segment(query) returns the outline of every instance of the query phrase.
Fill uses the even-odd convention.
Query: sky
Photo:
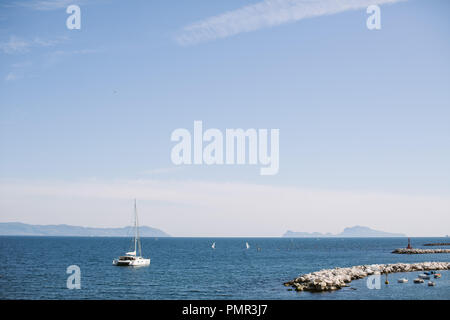
[[[337,233],[350,226],[363,225],[383,231],[404,233],[410,236],[443,236],[450,233],[450,39],[449,2],[445,0],[341,0],[255,0],[129,1],[107,0],[76,1],[32,0],[1,0],[0,5],[0,222],[20,222],[36,224],[66,224],[97,227],[128,226],[132,220],[133,198],[137,199],[141,224],[159,228],[174,236],[281,236],[286,230]],[[171,160],[171,132],[180,127],[192,132],[195,120],[202,120],[204,129],[279,129],[279,171],[277,175],[260,176],[260,165],[174,165]],[[368,6],[373,4],[381,7],[381,30],[369,30],[366,25]],[[81,29],[68,29],[66,7],[75,3],[81,8]]]

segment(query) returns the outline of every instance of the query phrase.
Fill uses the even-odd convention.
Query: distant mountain
[[[325,234],[317,232],[310,233],[306,232],[299,232],[287,231],[282,237],[406,237],[406,234],[396,233],[392,233],[375,230],[368,227],[362,226],[355,226],[353,227],[349,227],[345,228],[343,232],[334,235],[330,233]]]
[[[91,236],[108,237],[132,237],[133,233],[133,227],[113,228],[95,228],[65,225],[32,225],[14,222],[12,223],[0,223],[0,235],[10,235],[33,236],[80,236],[87,237]],[[139,231],[141,237],[169,237],[171,236],[159,229],[144,226],[140,226]]]
[[[405,234],[397,233],[392,233],[374,230],[364,226],[353,226],[355,227],[345,228],[343,232],[338,235],[340,237],[406,237],[406,235]]]

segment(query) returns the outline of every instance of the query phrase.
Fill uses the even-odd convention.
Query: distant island
[[[60,225],[33,225],[15,222],[11,222],[9,223],[0,223],[0,235],[34,236],[62,236],[85,237],[90,237],[94,236],[101,237],[131,237],[133,234],[133,227],[113,228],[97,228],[74,226],[62,224]],[[140,226],[139,231],[141,237],[169,237],[171,236],[161,230],[146,226]]]
[[[392,233],[375,230],[368,227],[362,226],[355,226],[353,227],[348,227],[344,229],[344,231],[338,234],[325,233],[314,232],[310,233],[306,232],[301,232],[287,231],[282,237],[406,237],[406,234],[396,233]]]

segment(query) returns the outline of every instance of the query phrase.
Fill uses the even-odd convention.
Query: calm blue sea
[[[323,268],[343,267],[363,264],[428,261],[450,261],[450,254],[398,255],[390,253],[394,248],[407,246],[406,238],[370,238],[365,239],[327,238],[290,239],[286,238],[142,238],[143,256],[151,258],[151,266],[140,268],[114,267],[111,261],[129,248],[130,239],[120,238],[39,237],[0,237],[0,299],[7,299],[450,299],[450,271],[442,271],[442,279],[436,279],[436,287],[429,287],[425,284],[415,284],[411,281],[419,273],[389,274],[390,285],[386,286],[383,278],[381,290],[368,290],[365,279],[351,282],[351,287],[334,292],[318,293],[288,291],[283,282],[291,280],[300,274],[319,270]],[[67,277],[66,268],[71,265],[78,265],[81,270],[81,290],[69,290],[66,286]],[[428,242],[448,242],[448,238],[412,238],[413,246],[419,247]],[[411,282],[406,284],[398,284],[396,280],[405,275]],[[251,245],[250,249],[245,250],[245,241]],[[210,247],[216,241],[216,250]]]

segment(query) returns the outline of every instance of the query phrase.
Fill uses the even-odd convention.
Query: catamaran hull
[[[133,262],[129,265],[132,266],[149,266],[150,264],[150,259],[139,259],[141,260],[131,261]]]
[[[123,261],[115,260],[113,261],[113,265],[118,266],[131,266],[135,267],[142,266],[149,266],[150,264],[150,259],[138,259],[140,260],[128,261]]]

